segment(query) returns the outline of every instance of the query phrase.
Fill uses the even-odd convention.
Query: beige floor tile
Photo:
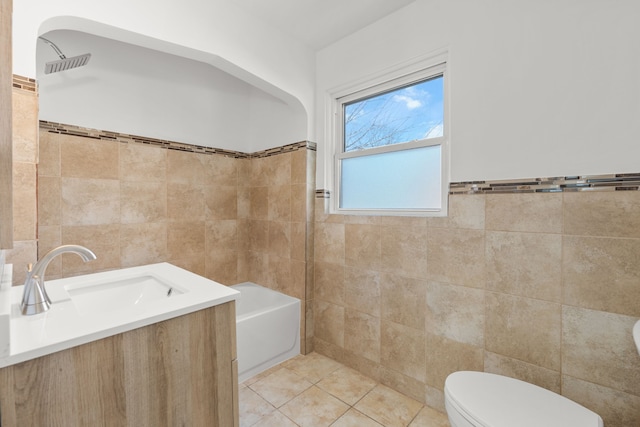
[[[250,388],[257,393],[264,399],[274,406],[278,408],[300,394],[313,385],[307,381],[303,377],[291,370],[283,368],[274,372],[268,376],[252,384]]]
[[[299,426],[284,415],[278,411],[274,411],[274,412],[262,418],[255,424],[251,427],[297,427]]]
[[[358,411],[352,408],[348,411],[330,427],[385,427]]]
[[[283,365],[276,365],[244,381],[241,385],[248,386],[249,386],[255,383],[277,371],[283,368]],[[302,357],[300,356],[295,356],[298,357]]]
[[[409,425],[409,427],[450,427],[447,415],[427,406],[425,406],[418,414],[413,421]]]
[[[240,384],[240,427],[352,427],[450,427],[446,415],[436,410],[376,382],[372,379],[327,357],[314,353],[305,356],[300,355]],[[314,386],[310,381],[317,382]]]
[[[406,427],[413,419],[423,406],[421,403],[403,395],[383,385],[378,385],[353,407],[387,427]]]
[[[349,409],[349,406],[317,387],[313,386],[281,407],[280,411],[299,425],[303,427],[314,427],[329,426]]]
[[[350,405],[354,405],[376,385],[375,381],[365,376],[353,369],[346,367],[341,367],[330,375],[319,382],[317,386]]]
[[[273,406],[248,387],[242,387],[239,391],[239,403],[240,427],[251,427],[263,417],[272,413],[275,409]]]
[[[342,366],[340,363],[317,353],[311,353],[303,357],[297,357],[288,361],[284,365],[285,367],[294,371],[303,377],[308,381],[314,383],[314,384],[331,374]]]

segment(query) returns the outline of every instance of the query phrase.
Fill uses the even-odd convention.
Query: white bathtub
[[[241,296],[236,301],[237,337],[238,370],[239,382],[242,382],[273,366],[299,354],[300,350],[300,300],[250,282],[246,282],[231,287],[241,292]]]

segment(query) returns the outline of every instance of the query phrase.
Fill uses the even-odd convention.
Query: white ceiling
[[[281,31],[299,40],[315,50],[319,50],[359,30],[393,12],[411,3],[416,0],[234,0],[243,10],[260,18]]]

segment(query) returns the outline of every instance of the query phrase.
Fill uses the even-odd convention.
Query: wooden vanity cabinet
[[[0,369],[0,406],[2,426],[139,426],[212,426],[225,427],[238,426],[238,396],[235,318],[235,301],[213,307],[61,351],[56,353]]]

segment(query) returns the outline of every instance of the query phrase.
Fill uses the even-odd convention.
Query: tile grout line
[[[319,384],[341,369],[350,367],[342,364],[336,368],[321,374],[315,381],[311,381],[310,375],[306,375],[303,370],[298,370],[293,366],[284,362],[273,372],[257,380],[250,385],[244,385],[263,399],[278,412],[297,426],[300,426],[280,409],[285,406],[315,386],[318,391],[324,393],[342,403],[348,408],[327,426],[332,426],[352,409],[361,415],[384,427],[388,427],[372,417],[368,414],[356,408],[356,405],[368,396],[374,390],[379,386],[385,385],[368,377],[374,384],[374,385],[361,396],[352,404],[346,402],[338,396],[334,395],[331,391],[323,389]],[[276,407],[251,386],[268,377],[281,369],[285,369],[293,373],[302,379],[310,383],[312,385],[290,399],[278,407]],[[406,427],[415,421],[421,412],[427,405],[419,401],[420,407],[416,414],[403,426]]]

